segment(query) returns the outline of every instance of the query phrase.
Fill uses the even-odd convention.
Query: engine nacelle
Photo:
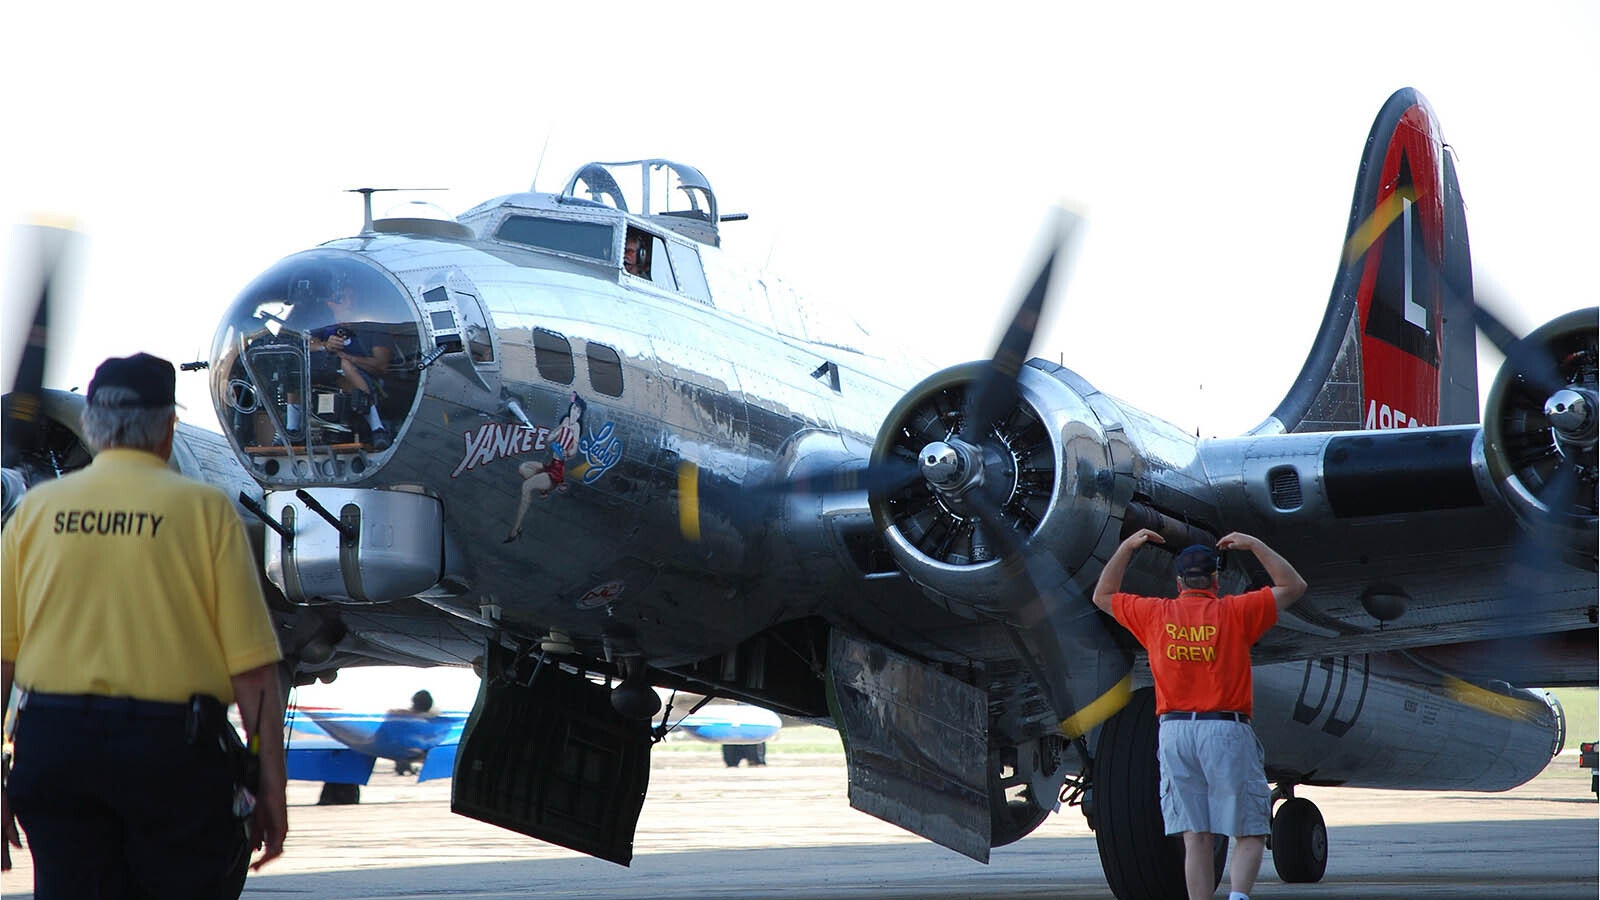
[[[1123,440],[1119,406],[1064,368],[1051,374],[1029,365],[1020,369],[1017,405],[981,432],[975,445],[967,445],[959,460],[947,451],[945,460],[923,458],[933,447],[945,452],[961,432],[969,393],[984,376],[987,363],[970,363],[939,371],[911,389],[889,413],[872,452],[875,464],[894,457],[917,465],[925,475],[934,470],[955,487],[942,489],[925,477],[873,501],[873,516],[899,566],[918,584],[955,605],[979,609],[1011,609],[1034,593],[1023,567],[1001,561],[1004,536],[992,535],[962,497],[981,483],[998,504],[1012,542],[1052,548],[1064,579],[1094,557],[1103,561],[1116,547],[1123,509],[1134,493],[1136,456]]]
[[[1570,562],[1595,570],[1597,543],[1597,446],[1600,436],[1600,411],[1597,407],[1597,333],[1600,329],[1600,311],[1592,308],[1568,313],[1538,328],[1525,338],[1497,375],[1487,399],[1484,422],[1484,455],[1495,485],[1524,528],[1547,535]]]

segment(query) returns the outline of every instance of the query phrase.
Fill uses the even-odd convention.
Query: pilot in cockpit
[[[651,275],[649,259],[650,240],[648,235],[639,229],[629,228],[626,235],[623,259],[624,271],[637,277],[649,279]]]

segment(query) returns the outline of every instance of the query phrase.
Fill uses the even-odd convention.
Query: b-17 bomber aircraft
[[[850,804],[981,862],[1065,805],[1078,806],[1095,832],[1108,884],[1124,900],[1183,895],[1182,844],[1164,836],[1157,794],[1156,716],[1144,650],[1087,599],[1106,559],[1124,536],[1149,526],[1173,549],[1243,530],[1283,552],[1311,587],[1255,648],[1255,722],[1274,789],[1273,858],[1282,879],[1315,882],[1326,867],[1326,827],[1300,785],[1501,791],[1534,777],[1565,740],[1560,706],[1525,687],[1596,683],[1596,310],[1576,310],[1517,340],[1475,301],[1462,196],[1438,123],[1423,96],[1405,88],[1383,105],[1366,144],[1327,313],[1300,373],[1260,425],[1237,437],[1200,439],[1099,391],[1085,375],[1028,354],[1053,267],[1046,262],[992,359],[921,374],[856,334],[831,334],[775,283],[740,269],[719,248],[725,214],[698,170],[661,159],[583,166],[559,192],[510,193],[460,214],[370,218],[358,233],[281,259],[238,293],[216,333],[208,370],[222,437],[186,425],[172,464],[237,494],[255,536],[288,664],[299,682],[348,664],[477,664],[486,680],[458,748],[451,805],[458,812],[621,864],[630,863],[663,688],[736,699],[839,728],[845,741]],[[75,394],[43,392],[44,421],[8,465],[11,484],[83,466]],[[1123,588],[1153,595],[1172,591],[1171,552],[1152,545],[1134,555]],[[1475,342],[1479,327],[1507,353],[1480,418]],[[1253,559],[1226,561],[1224,592],[1265,583]]]

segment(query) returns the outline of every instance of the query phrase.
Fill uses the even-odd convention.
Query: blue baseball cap
[[[1187,547],[1178,554],[1175,561],[1175,571],[1181,577],[1209,575],[1215,573],[1219,567],[1219,557],[1215,548],[1201,544],[1195,544]]]

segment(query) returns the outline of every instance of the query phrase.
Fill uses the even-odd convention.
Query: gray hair
[[[1185,588],[1201,590],[1212,588],[1215,580],[1215,573],[1209,573],[1201,575],[1190,575],[1180,576]]]
[[[167,438],[174,406],[148,408],[115,405],[119,403],[139,400],[139,394],[128,388],[107,385],[96,389],[95,402],[86,405],[81,417],[84,440],[95,453],[110,448],[127,448],[157,452]]]

